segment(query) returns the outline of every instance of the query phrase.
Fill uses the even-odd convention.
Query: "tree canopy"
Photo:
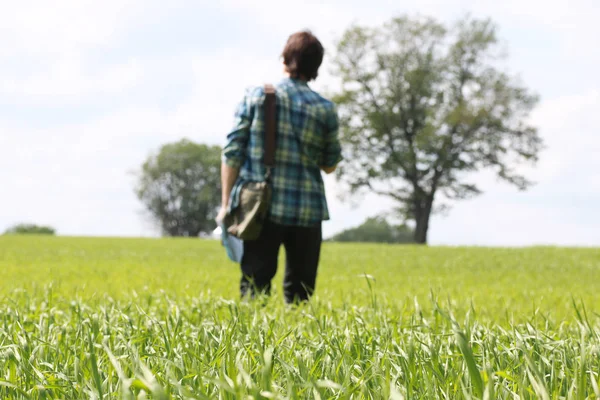
[[[415,242],[426,243],[430,217],[434,211],[447,208],[449,201],[467,199],[480,194],[482,190],[469,179],[473,172],[490,168],[501,179],[523,190],[532,184],[516,170],[521,163],[535,163],[543,143],[535,127],[528,124],[528,116],[539,99],[515,78],[504,72],[500,63],[503,57],[496,26],[489,20],[463,19],[449,26],[430,18],[413,19],[400,16],[377,28],[354,26],[347,30],[339,42],[333,72],[341,78],[341,89],[334,98],[339,107],[341,134],[347,161],[337,170],[337,177],[351,193],[366,191],[391,198],[397,203],[396,213],[407,221],[415,221]]]
[[[164,145],[157,153],[150,156],[142,166],[136,188],[136,193],[160,228],[165,236],[197,236],[203,233],[210,233],[215,227],[214,219],[221,201],[220,182],[220,147],[193,143],[186,138],[178,142]]]

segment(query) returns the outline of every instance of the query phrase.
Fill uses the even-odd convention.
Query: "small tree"
[[[221,198],[220,186],[220,147],[197,144],[185,139],[176,143],[168,144],[161,147],[157,154],[151,155],[143,165],[136,188],[136,193],[138,197],[144,204],[165,235],[170,236],[197,236],[201,233],[210,233],[215,227],[214,219],[217,213]]]
[[[340,111],[341,138],[345,145],[346,161],[338,170],[337,176],[353,193],[362,189],[393,199],[397,204],[397,210],[403,219],[415,221],[415,242],[426,244],[430,217],[435,209],[447,208],[447,201],[466,199],[481,193],[477,185],[468,181],[469,174],[484,169],[493,169],[498,177],[525,190],[531,183],[514,169],[522,162],[536,162],[543,143],[536,130],[527,123],[528,115],[537,102],[538,98],[500,69],[496,61],[502,56],[498,49],[497,28],[488,20],[464,19],[449,27],[432,19],[411,19],[405,17],[394,19],[381,28],[352,27],[339,42],[334,72],[341,78],[342,88],[335,99]]]
[[[414,232],[408,226],[404,225],[395,226],[390,224],[384,217],[372,217],[367,219],[364,223],[359,226],[345,230],[332,237],[331,241],[344,242],[365,242],[388,243],[413,243]]]
[[[32,224],[18,224],[11,227],[5,231],[5,235],[24,235],[28,234],[33,235],[55,235],[57,231],[53,228],[48,226],[43,226]]]

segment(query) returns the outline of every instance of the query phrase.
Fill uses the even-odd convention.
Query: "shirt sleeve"
[[[339,120],[336,106],[332,106],[327,115],[326,127],[323,157],[320,167],[330,168],[335,166],[343,159],[341,151],[341,147],[338,136],[339,134]]]
[[[253,117],[253,111],[251,97],[247,91],[243,100],[239,103],[235,112],[233,128],[227,135],[226,144],[222,152],[222,162],[233,168],[239,168],[244,164],[246,157],[246,150],[250,132],[250,128]]]

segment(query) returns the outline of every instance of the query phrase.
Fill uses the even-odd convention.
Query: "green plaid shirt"
[[[320,167],[333,167],[342,159],[340,144],[338,140],[338,117],[335,105],[310,89],[305,82],[289,78],[276,85],[277,111],[276,163],[272,173],[273,196],[269,214],[269,220],[283,225],[310,226],[329,219],[329,214]],[[231,193],[229,209],[233,210],[238,206],[240,190],[245,182],[254,181],[264,181],[265,169],[263,162],[264,115],[263,106],[265,96],[263,87],[249,89],[236,111],[234,128],[227,136],[227,143],[223,150],[223,161],[229,166],[240,169],[240,173]]]

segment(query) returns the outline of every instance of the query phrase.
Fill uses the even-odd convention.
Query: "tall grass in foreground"
[[[374,296],[368,305],[357,306],[344,302],[340,307],[316,300],[298,307],[284,306],[276,299],[247,303],[200,296],[172,299],[167,295],[150,295],[118,301],[108,297],[96,300],[74,300],[54,295],[50,289],[45,296],[31,297],[25,292],[14,294],[0,304],[0,399],[100,399],[115,398],[191,399],[290,398],[447,399],[455,398],[516,399],[599,398],[600,346],[597,317],[591,321],[582,305],[572,304],[578,318],[572,323],[559,323],[532,313],[530,322],[511,326],[478,323],[474,309],[458,322],[452,315],[452,310],[431,298],[430,312],[423,313],[417,303],[409,314],[396,303]]]
[[[513,399],[598,398],[600,303],[600,249],[533,248],[521,249],[500,249],[338,244],[325,244],[317,287],[317,299],[296,309],[283,306],[281,295],[281,269],[275,280],[275,296],[264,303],[238,303],[239,268],[228,260],[218,242],[193,239],[159,239],[0,237],[0,399],[236,398],[378,398],[391,399],[509,398]]]

